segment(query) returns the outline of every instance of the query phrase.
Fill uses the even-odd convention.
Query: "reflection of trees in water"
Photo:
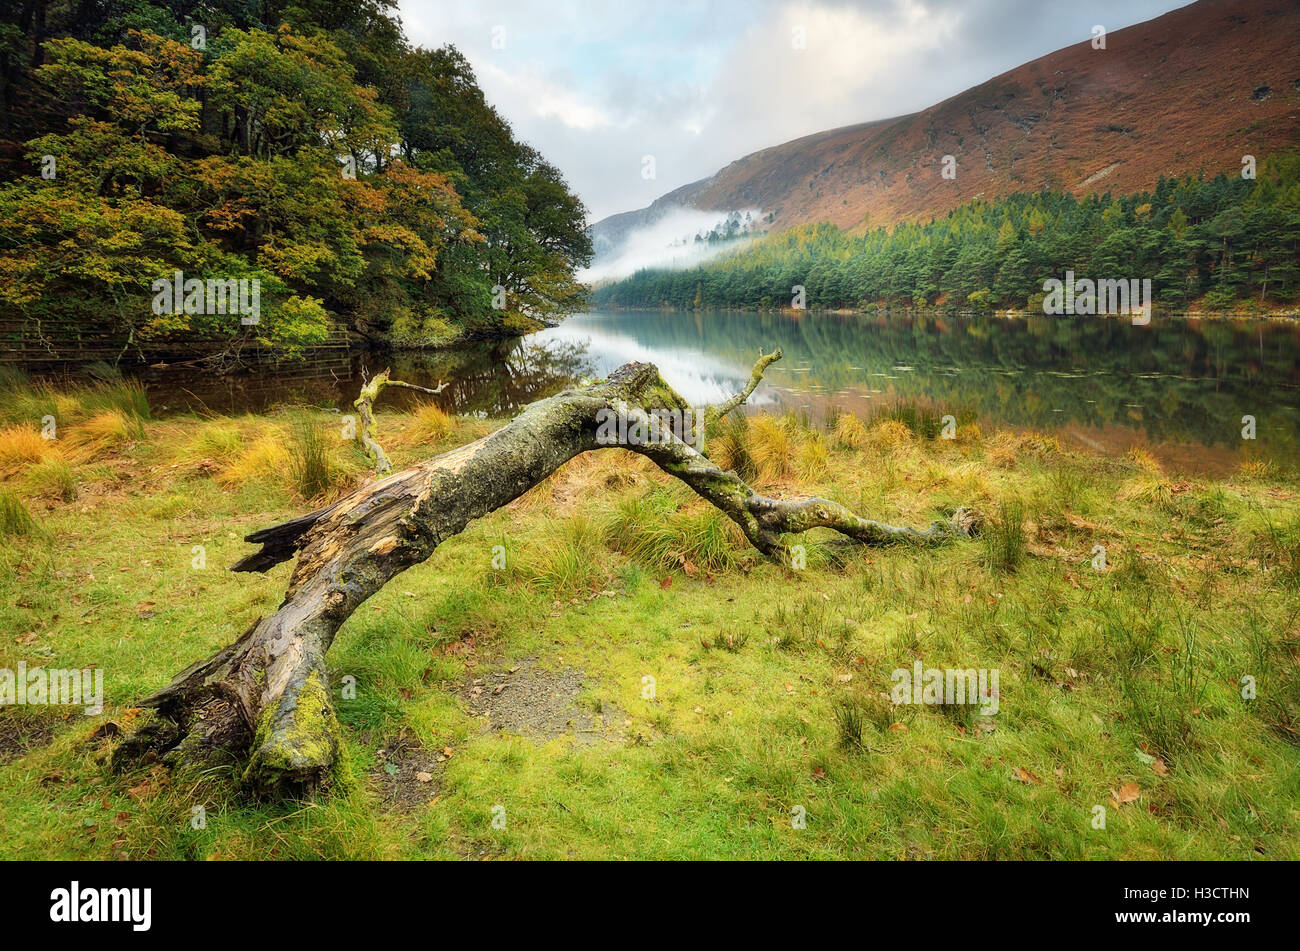
[[[603,332],[629,339],[652,355],[665,351],[702,353],[747,371],[757,350],[781,346],[786,358],[768,370],[770,385],[796,394],[811,393],[830,404],[853,404],[846,391],[860,399],[870,390],[884,391],[871,401],[913,400],[1013,425],[1054,430],[1072,424],[1091,427],[1121,426],[1143,431],[1150,442],[1183,442],[1239,448],[1242,415],[1257,418],[1259,451],[1293,460],[1300,435],[1300,327],[1291,324],[1172,320],[1136,328],[1126,321],[1084,317],[964,318],[933,314],[859,316],[762,314],[729,312],[669,313],[626,312],[597,318]],[[278,402],[330,402],[347,410],[360,385],[361,375],[391,368],[396,378],[427,386],[450,382],[436,402],[454,412],[507,416],[532,400],[551,395],[582,376],[594,376],[596,364],[585,342],[521,339],[467,343],[447,352],[355,353],[350,369],[325,362],[282,365],[266,372],[222,380],[182,370],[149,388],[154,407],[187,405],[222,412],[264,409]],[[399,390],[385,393],[381,406],[411,406],[422,396]]]
[[[772,385],[824,394],[832,402],[839,391],[883,390],[895,397],[969,409],[986,418],[1039,428],[1056,428],[1072,422],[1087,426],[1124,425],[1143,430],[1151,441],[1193,441],[1207,445],[1240,443],[1241,417],[1248,413],[1258,419],[1262,445],[1294,453],[1300,422],[1300,372],[1296,362],[1300,329],[1290,324],[1173,320],[1136,328],[1126,321],[1081,317],[971,318],[929,314],[861,316],[736,313],[684,314],[620,312],[617,327],[646,348],[691,347],[744,364],[758,347],[781,346],[786,358],[767,372]]]
[[[395,378],[426,386],[445,381],[450,385],[434,399],[444,409],[464,414],[506,415],[537,399],[552,395],[575,380],[593,372],[586,345],[579,343],[558,343],[542,346],[524,338],[506,341],[472,342],[447,351],[364,355],[362,361],[370,374],[389,366]],[[393,392],[389,405],[409,406],[421,401],[419,394],[399,390]]]
[[[145,383],[152,411],[162,414],[181,411],[222,413],[263,412],[282,404],[333,405],[347,388],[353,373],[347,352],[339,349],[309,351],[299,360],[268,361],[235,374],[221,375],[200,369],[191,363],[143,367],[133,373]]]

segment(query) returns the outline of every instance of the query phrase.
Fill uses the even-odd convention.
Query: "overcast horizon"
[[[635,9],[581,0],[540,5],[519,0],[489,0],[470,9],[442,0],[398,0],[401,18],[411,42],[431,48],[452,43],[470,60],[485,95],[517,133],[557,166],[588,207],[590,222],[644,206],[668,191],[708,176],[746,154],[824,130],[918,111],[1042,55],[1089,38],[1096,23],[1112,32],[1186,5],[1168,0],[1096,0],[1088,5],[1018,0],[858,0],[854,2],[783,3],[772,0],[663,4]],[[642,177],[643,157],[654,155],[655,178]]]

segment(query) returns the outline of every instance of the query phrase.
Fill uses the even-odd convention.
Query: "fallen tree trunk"
[[[262,548],[233,565],[235,571],[263,571],[298,555],[285,597],[276,613],[253,623],[239,640],[185,670],[142,704],[156,709],[160,717],[121,744],[113,756],[118,768],[159,755],[173,762],[247,761],[242,778],[257,794],[290,791],[326,778],[337,757],[340,735],[330,696],[326,654],[339,628],[360,605],[400,572],[427,559],[442,541],[462,531],[468,523],[508,504],[582,452],[608,447],[600,422],[617,413],[657,437],[622,447],[643,454],[727,514],[762,554],[788,564],[790,553],[781,536],[824,526],[857,542],[877,544],[901,541],[930,544],[970,531],[969,513],[959,512],[951,523],[935,523],[925,530],[891,526],[860,517],[837,503],[817,498],[780,500],[759,495],[734,473],[721,470],[676,434],[652,423],[652,415],[691,410],[651,365],[632,363],[619,368],[605,381],[574,388],[529,405],[509,424],[486,437],[375,481],[335,504],[246,536]],[[739,398],[722,405],[728,410],[748,396],[777,353],[760,359],[753,379]]]

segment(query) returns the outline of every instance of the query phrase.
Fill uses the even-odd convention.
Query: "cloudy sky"
[[[517,132],[560,168],[588,207],[592,220],[645,205],[666,191],[706,176],[747,153],[816,131],[917,111],[1024,62],[1090,36],[1094,24],[1113,31],[1183,5],[1175,0],[832,0],[809,2],[770,0],[714,0],[710,2],[620,0],[399,0],[400,14],[411,42],[426,46],[453,43],[471,60],[484,92]],[[654,179],[643,177],[644,157],[654,156]]]

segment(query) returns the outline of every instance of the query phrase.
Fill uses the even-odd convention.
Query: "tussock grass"
[[[722,469],[736,472],[742,479],[751,480],[757,476],[758,466],[751,451],[749,418],[738,412],[733,412],[714,425],[707,434],[706,447],[707,455]]]
[[[36,496],[56,498],[64,502],[72,502],[77,496],[77,478],[72,468],[66,460],[55,457],[48,457],[27,469],[23,477],[24,490]]]
[[[791,418],[762,415],[750,418],[748,430],[748,452],[753,461],[758,481],[769,483],[784,481],[794,474],[795,439],[792,431],[794,427]]]
[[[549,525],[542,536],[540,548],[524,560],[521,571],[533,587],[560,596],[569,596],[603,588],[607,579],[605,568],[606,563],[599,525],[588,515],[580,513]]]
[[[140,418],[115,409],[100,412],[73,427],[68,434],[67,441],[70,453],[80,460],[85,461],[118,451],[144,438],[144,429]]]
[[[902,421],[895,419],[886,419],[875,423],[871,428],[868,434],[869,444],[879,449],[891,450],[910,445],[916,440],[916,433]]]
[[[150,419],[150,412],[143,384],[135,380],[118,379],[68,387],[46,382],[31,383],[19,376],[0,379],[0,424],[17,424],[38,425],[45,416],[53,416],[60,429],[82,422],[100,414],[114,412],[138,419]]]
[[[715,508],[696,501],[683,505],[685,500],[678,490],[657,488],[641,496],[626,497],[620,500],[604,525],[604,540],[613,550],[622,552],[645,566],[670,571],[688,566],[707,572],[728,571],[749,558],[747,543],[734,523]]]
[[[837,418],[834,424],[834,441],[837,448],[855,450],[865,448],[869,443],[869,436],[867,428],[860,418],[852,414],[842,413]]]
[[[315,500],[326,494],[337,483],[339,476],[339,468],[333,457],[328,435],[322,422],[303,413],[293,420],[290,440],[288,445],[290,478],[297,493],[305,500]]]
[[[434,441],[440,440],[451,432],[455,426],[455,419],[435,403],[430,402],[419,405],[411,414],[411,430],[423,439]]]
[[[223,422],[214,422],[200,428],[198,432],[184,444],[180,457],[189,461],[209,459],[228,465],[239,457],[247,444],[244,432],[236,425]]]
[[[13,425],[0,429],[0,477],[10,475],[42,460],[57,451],[53,441],[45,439],[36,428],[24,425]]]
[[[1009,499],[999,503],[996,518],[987,519],[980,536],[984,546],[984,564],[994,570],[1006,572],[1014,571],[1021,566],[1026,554],[1027,540],[1023,524],[1024,518],[1024,506],[1019,500]]]
[[[1300,587],[1300,515],[1295,515],[1277,523],[1261,510],[1259,514],[1264,526],[1254,532],[1261,554],[1261,562],[1268,569],[1284,584],[1294,587]]]
[[[256,439],[244,449],[221,470],[217,479],[226,486],[240,486],[261,482],[281,483],[291,464],[291,457],[282,435],[265,435]]]
[[[8,536],[23,536],[37,534],[37,526],[20,498],[10,490],[0,487],[0,534]]]

